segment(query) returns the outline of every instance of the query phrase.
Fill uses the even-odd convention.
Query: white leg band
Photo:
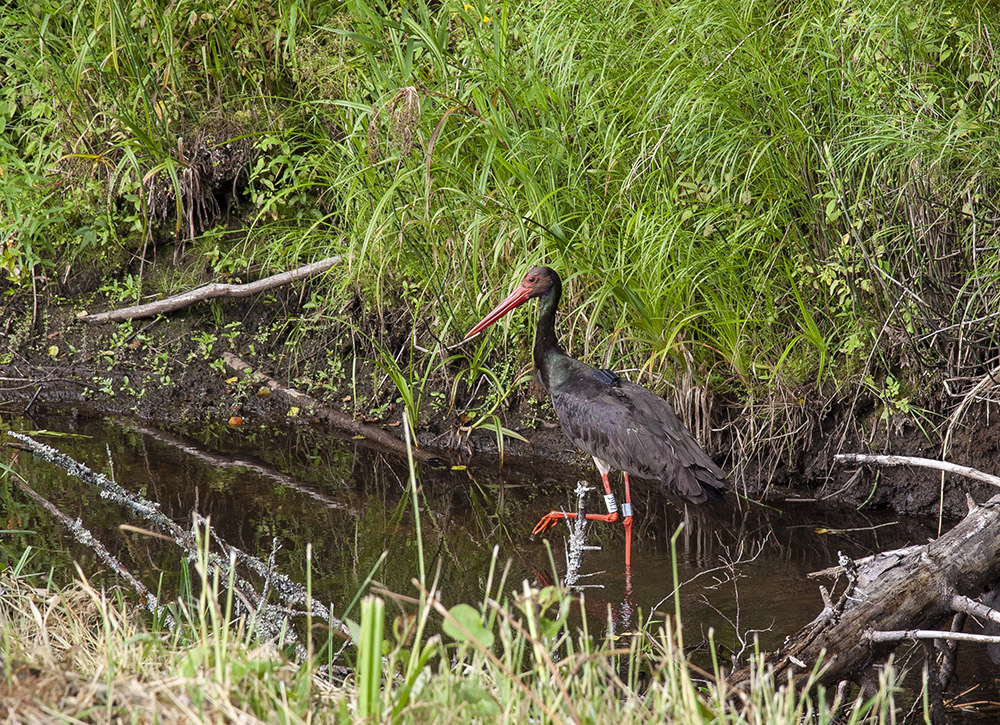
[[[621,506],[621,511],[623,518],[633,517],[633,513],[632,506],[630,502],[624,502]]]
[[[618,508],[616,500],[614,494],[605,494],[604,497],[608,513],[613,514],[617,512]]]

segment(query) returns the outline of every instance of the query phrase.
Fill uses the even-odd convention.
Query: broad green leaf
[[[449,613],[454,620],[446,619],[443,624],[444,633],[457,641],[469,641],[469,635],[486,649],[492,647],[494,639],[494,634],[483,626],[480,613],[473,606],[463,603],[450,608]],[[465,631],[456,626],[456,621]]]

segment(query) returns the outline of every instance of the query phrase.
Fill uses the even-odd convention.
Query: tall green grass
[[[673,617],[623,638],[604,637],[570,622],[571,597],[557,589],[523,589],[500,595],[507,586],[502,576],[490,581],[484,604],[444,607],[433,588],[420,600],[396,598],[405,611],[389,626],[385,598],[371,597],[362,602],[356,663],[332,680],[324,656],[312,663],[292,661],[279,642],[258,642],[246,622],[234,618],[228,603],[233,591],[207,568],[196,566],[199,594],[174,606],[178,621],[172,632],[146,620],[121,591],[95,588],[80,571],[75,583],[59,588],[20,571],[0,573],[0,649],[3,659],[0,705],[33,722],[55,717],[202,722],[237,720],[256,722],[444,722],[449,720],[504,722],[650,722],[715,723],[888,722],[896,713],[897,673],[891,663],[882,670],[876,695],[871,699],[834,697],[809,678],[799,687],[773,680],[762,666],[754,669],[749,690],[737,693],[717,671],[718,680],[692,669],[681,645],[681,627]]]
[[[348,3],[176,3],[82,0],[34,15],[14,14],[4,48],[17,51],[14,88],[35,93],[46,71],[52,92],[26,106],[14,90],[2,91],[9,140],[2,157],[33,156],[36,174],[75,163],[76,178],[103,179],[103,210],[87,231],[89,248],[72,247],[74,221],[64,213],[60,233],[23,223],[28,209],[55,205],[17,164],[2,223],[7,239],[20,222],[18,243],[5,249],[5,267],[55,269],[54,261],[142,247],[151,229],[158,242],[183,239],[185,161],[177,142],[210,127],[253,144],[238,232],[194,231],[192,250],[218,272],[289,266],[290,260],[324,255],[342,234],[352,263],[327,293],[335,298],[359,286],[380,313],[404,305],[422,314],[421,348],[435,336],[453,341],[530,263],[547,262],[566,279],[563,328],[570,348],[584,358],[674,378],[692,373],[696,381],[751,397],[768,387],[832,381],[856,386],[867,377],[881,390],[888,375],[914,381],[921,366],[962,378],[983,374],[997,347],[997,88],[994,15],[974,3],[884,0],[859,7],[829,0],[796,4],[726,0],[454,3],[355,1]],[[531,325],[514,318],[505,356],[522,350]]]
[[[640,368],[692,356],[694,366],[715,371],[717,383],[797,382],[849,370],[876,348],[881,366],[898,365],[898,348],[867,331],[884,326],[918,336],[987,315],[993,280],[979,260],[988,247],[973,224],[975,201],[960,208],[956,198],[990,199],[997,178],[983,151],[997,148],[989,19],[962,5],[886,3],[855,9],[821,1],[798,6],[741,3],[613,3],[503,4],[487,23],[476,9],[402,12],[368,4],[346,36],[363,46],[371,75],[381,81],[374,114],[385,115],[386,93],[413,85],[422,102],[420,120],[410,133],[423,140],[422,154],[379,139],[381,186],[365,190],[355,223],[363,257],[379,265],[415,268],[429,276],[428,292],[445,312],[471,317],[454,303],[463,299],[479,313],[492,301],[476,297],[483,286],[500,292],[528,263],[547,260],[568,276],[569,339],[590,358],[611,352]],[[358,166],[340,160],[329,186],[372,169],[357,137],[347,151]],[[960,365],[954,346],[921,350]]]

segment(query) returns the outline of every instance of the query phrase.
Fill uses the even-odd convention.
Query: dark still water
[[[69,435],[35,437],[159,504],[163,512],[188,529],[193,511],[209,517],[218,534],[229,544],[267,560],[277,539],[276,567],[304,585],[307,543],[313,546],[312,583],[315,598],[334,604],[339,615],[371,576],[372,584],[410,597],[416,594],[411,581],[418,573],[418,552],[407,461],[312,427],[291,427],[274,430],[217,428],[181,434],[125,422],[63,418],[7,419],[0,428],[28,432],[43,429]],[[839,552],[855,558],[928,539],[936,532],[936,521],[787,502],[762,506],[731,495],[722,505],[695,507],[646,496],[639,481],[634,487],[636,513],[631,578],[623,572],[624,534],[621,524],[593,524],[588,538],[602,549],[587,552],[582,566],[590,631],[610,626],[621,632],[674,609],[670,539],[683,522],[677,541],[678,580],[686,644],[696,646],[713,628],[716,641],[736,652],[757,637],[764,648],[773,649],[823,609],[818,587],[831,581],[808,579],[807,573],[836,565]],[[536,586],[553,583],[564,575],[567,528],[563,524],[545,534],[552,547],[529,535],[536,520],[552,508],[574,509],[575,471],[538,460],[509,460],[502,469],[489,459],[456,471],[449,465],[417,465],[423,545],[429,577],[440,567],[440,592],[447,603],[482,601],[495,546],[501,563],[511,562],[505,592],[520,592],[524,579]],[[174,545],[118,526],[123,523],[145,529],[147,525],[61,470],[24,451],[1,449],[0,456],[37,491],[74,519],[78,518],[149,587],[169,599],[177,593],[181,557]],[[74,560],[93,580],[110,582],[113,577],[88,549],[77,544],[62,526],[2,476],[0,487],[5,514],[0,527],[6,529],[0,555],[9,561],[30,545],[39,559],[65,581],[74,576]],[[588,501],[591,512],[604,507],[596,491]]]

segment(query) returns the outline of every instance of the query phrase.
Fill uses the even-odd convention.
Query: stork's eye
[[[526,281],[531,284],[535,283],[537,281],[537,277],[533,275],[531,275],[527,277]]]

